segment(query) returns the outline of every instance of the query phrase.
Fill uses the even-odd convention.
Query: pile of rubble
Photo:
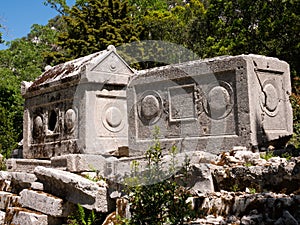
[[[197,197],[192,198],[193,207],[202,217],[191,224],[241,224],[245,225],[252,224],[274,224],[278,225],[291,224],[300,224],[300,157],[292,157],[292,153],[285,154],[286,158],[275,156],[271,157],[272,153],[253,153],[249,151],[234,151],[221,154],[217,162],[210,164],[210,170],[213,181],[213,185],[214,191],[202,193],[198,190],[196,190]],[[270,158],[265,157],[269,154]]]
[[[187,153],[191,166],[191,174],[188,181],[193,196],[189,200],[197,213],[198,219],[189,224],[290,224],[300,224],[300,157],[290,157],[286,158],[272,157],[267,160],[262,158],[260,153],[253,153],[249,151],[233,151],[229,153],[223,153],[218,156],[199,151]],[[114,174],[115,167],[111,165],[111,157],[84,155],[68,155],[55,157],[50,160],[9,159],[6,164],[8,171],[0,171],[0,210],[1,224],[65,224],[68,218],[76,208],[77,203],[87,209],[96,211],[108,215],[120,210],[116,200],[121,199],[122,195],[117,185],[101,180],[96,182],[85,177],[94,175],[93,170],[97,170],[99,175],[105,177],[120,176],[120,174]],[[130,160],[113,158],[115,162],[122,166],[130,164]],[[182,159],[184,154],[179,154],[177,159]],[[169,160],[169,156],[165,156],[164,161]],[[136,160],[143,162],[142,158]]]

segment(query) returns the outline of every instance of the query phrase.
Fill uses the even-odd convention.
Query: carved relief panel
[[[129,136],[129,146],[135,151],[148,148],[152,144],[154,126],[160,127],[160,141],[166,146],[175,144],[190,151],[195,150],[205,150],[217,153],[224,150],[228,150],[237,145],[249,147],[268,144],[271,140],[273,144],[284,137],[289,137],[292,133],[292,109],[289,101],[290,87],[289,68],[286,63],[275,58],[253,55],[242,55],[233,57],[229,56],[168,66],[145,71],[133,79],[128,88]]]

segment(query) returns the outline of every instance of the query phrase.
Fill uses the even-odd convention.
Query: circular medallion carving
[[[42,135],[43,131],[43,121],[41,116],[36,116],[34,120],[33,121],[33,135],[36,137],[38,137]]]
[[[160,107],[158,99],[153,95],[148,95],[144,97],[141,102],[141,109],[142,115],[148,119],[155,118],[153,117],[157,116],[160,110]]]
[[[65,126],[68,132],[72,132],[74,130],[76,118],[76,112],[72,109],[68,109],[65,114]]]
[[[207,115],[213,119],[217,119],[218,120],[227,117],[232,110],[233,106],[233,90],[231,86],[231,85],[226,82],[222,81],[221,80],[218,86],[214,86],[211,88],[209,90],[204,101],[204,108]]]
[[[152,124],[156,123],[159,119],[161,114],[162,108],[162,101],[160,96],[157,92],[153,91],[146,91],[141,95],[140,100],[138,103],[138,112],[140,119],[144,122],[149,123],[147,124]]]
[[[108,125],[114,128],[118,127],[121,123],[122,122],[122,118],[121,111],[117,108],[113,106],[113,107],[108,108],[105,113],[105,115],[106,121]]]
[[[273,83],[272,85],[272,81],[268,80],[263,85],[263,91],[261,95],[260,102],[261,107],[264,112],[270,116],[276,116],[277,112],[278,112],[279,96],[276,86],[275,87]]]
[[[266,108],[270,111],[274,111],[276,109],[279,102],[278,95],[276,88],[271,84],[267,84],[263,89],[266,96],[266,99],[265,104]]]
[[[115,104],[107,104],[104,108],[102,115],[102,122],[105,128],[110,131],[113,132],[117,132],[121,131],[124,127],[125,123],[124,120],[124,116],[122,113],[123,110],[120,108],[123,108],[119,105]]]
[[[115,71],[117,68],[117,66],[113,63],[111,64],[110,65],[110,69],[111,71]]]

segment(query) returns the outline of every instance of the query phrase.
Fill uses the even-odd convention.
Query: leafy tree
[[[67,29],[58,35],[58,44],[65,51],[61,52],[53,52],[50,56],[52,56],[56,63],[87,55],[100,50],[106,49],[107,46],[111,44],[117,46],[123,43],[135,41],[139,39],[139,29],[138,25],[133,23],[133,19],[129,12],[131,9],[127,2],[128,1],[112,0],[87,0],[81,4],[77,4],[68,10],[67,14],[62,16],[62,18],[66,24]]]
[[[161,40],[183,45],[183,46],[187,47],[186,42],[188,42],[187,38],[188,36],[188,25],[204,10],[204,6],[202,2],[198,0],[192,0],[187,2],[183,1],[171,0],[173,1],[157,0],[148,1],[144,0],[140,0],[138,1],[132,1],[130,2],[136,10],[134,12],[135,16],[135,20],[141,24],[143,28],[143,31],[141,35],[141,40]]]
[[[32,27],[32,31],[27,38],[16,39],[9,43],[9,48],[5,50],[0,50],[0,114],[1,118],[0,125],[0,152],[6,157],[8,157],[13,149],[17,146],[17,144],[22,138],[23,112],[23,103],[24,101],[20,93],[20,87],[21,81],[31,81],[41,74],[45,64],[43,56],[45,52],[50,50],[52,45],[51,43],[55,38],[54,31],[45,26],[33,25]]]
[[[2,38],[2,32],[0,32],[0,44],[4,42]],[[0,28],[1,30],[2,26],[0,23]]]
[[[0,119],[1,117],[0,124],[0,153],[5,157],[9,157],[10,153],[17,145],[18,141],[21,141],[23,115],[22,106],[22,99],[19,93],[19,89],[16,85],[18,79],[13,75],[11,70],[3,68],[0,68],[0,75],[1,73],[0,82]]]
[[[67,5],[66,0],[47,0],[43,2],[46,6],[48,5],[52,8],[54,9],[62,15],[65,15],[68,10],[69,10],[69,6]]]
[[[212,57],[218,55],[223,55],[227,54],[232,55],[253,53],[277,57],[290,63],[293,70],[299,72],[300,44],[299,40],[300,24],[300,0],[294,0],[287,1],[283,0],[274,0],[270,1],[260,0],[254,2],[246,0],[210,0],[209,4],[204,15],[197,18],[192,24],[190,28],[190,39],[193,49],[202,57]]]

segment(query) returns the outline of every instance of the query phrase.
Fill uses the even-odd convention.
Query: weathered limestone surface
[[[191,164],[190,176],[187,182],[193,195],[190,199],[194,209],[199,211],[201,217],[191,224],[278,224],[295,224],[300,222],[299,172],[299,157],[293,157],[288,160],[284,158],[274,157],[267,160],[261,158],[260,154],[241,150],[229,151],[218,156],[214,156],[205,152],[190,152],[188,156]],[[106,184],[104,181],[96,183],[73,173],[52,168],[36,167],[35,175],[17,172],[9,172],[1,171],[1,184],[8,184],[9,189],[12,181],[30,184],[30,187],[39,186],[43,191],[28,190],[28,185],[18,185],[23,188],[19,196],[6,192],[0,192],[0,207],[2,211],[6,211],[5,220],[11,222],[5,224],[13,224],[12,220],[18,223],[22,220],[26,222],[52,225],[63,224],[66,219],[69,205],[79,203],[87,209],[94,209],[107,213],[111,213],[113,209],[110,198],[114,199],[119,203],[123,196],[118,187],[111,179]],[[186,157],[184,153],[179,153],[176,158],[179,167]],[[171,156],[164,156],[163,161],[167,168],[172,160]],[[126,164],[126,172],[130,163],[129,158],[115,159]],[[145,159],[137,158],[142,166]],[[83,172],[82,174],[88,175],[96,172]],[[117,210],[121,210],[123,206],[117,206]],[[21,202],[25,208],[20,208]],[[237,146],[235,149],[244,149]]]
[[[55,66],[47,70],[39,77],[31,83],[23,82],[21,92],[25,99],[23,133],[23,158],[29,158],[50,159],[51,157],[60,155],[81,153],[90,154],[106,154],[123,146],[128,146],[128,134],[126,96],[126,89],[129,78],[134,72],[118,54],[113,46],[110,46],[105,50]]]
[[[0,208],[1,210],[5,210],[8,207],[20,206],[20,201],[20,197],[16,195],[9,192],[0,191]]]
[[[44,190],[44,186],[43,183],[37,182],[33,182],[31,185],[30,189],[34,190],[43,191]]]
[[[192,173],[193,178],[190,179],[190,186],[202,186],[204,191],[213,190],[211,174],[208,168],[207,164],[217,161],[218,157],[209,153],[201,151],[192,151],[190,152],[178,153],[172,159],[172,156],[168,155],[163,156],[162,161],[162,167],[166,169],[165,173],[168,173],[169,168],[174,165],[175,173],[181,170],[184,164],[186,159],[190,159],[190,164],[199,166],[203,170],[197,172],[197,170],[194,166]],[[108,179],[117,183],[125,182],[123,178],[130,176],[130,172],[132,171],[132,162],[133,160],[138,164],[139,173],[147,169],[147,159],[144,157],[132,157],[128,158],[126,157],[118,159],[111,157],[106,159],[106,166],[105,173],[101,175]],[[196,177],[197,181],[192,180]],[[203,187],[206,186],[206,188]]]
[[[66,155],[53,157],[51,159],[51,166],[54,168],[65,168],[67,171],[74,172],[98,171],[97,172],[104,175],[105,173],[106,167],[106,163],[110,159],[106,159],[110,157],[105,157],[101,155],[79,154],[70,154]]]
[[[2,211],[0,211],[0,224],[5,224],[5,217],[6,213]]]
[[[36,167],[35,173],[38,178],[44,185],[44,191],[57,196],[65,199],[75,204],[80,204],[84,207],[91,210],[93,209],[97,211],[103,212],[107,213],[110,209],[110,203],[107,194],[107,187],[101,187],[96,183],[87,179],[86,179],[81,176],[65,171],[54,169],[42,167]]]
[[[242,55],[213,58],[139,71],[129,84],[127,91],[127,101],[129,128],[129,147],[131,155],[141,155],[150,146],[153,139],[153,132],[156,126],[160,128],[159,140],[168,149],[174,144],[178,146],[181,151],[190,151],[199,150],[217,153],[230,150],[235,146],[244,146],[249,149],[255,146],[267,145],[272,144],[278,146],[283,146],[292,134],[292,109],[289,99],[291,88],[289,66],[286,62],[273,58],[256,55]]]
[[[24,190],[20,192],[20,202],[22,205],[22,207],[26,207],[54,217],[66,217],[72,213],[76,208],[74,205],[69,202],[64,202],[64,200],[49,194],[44,193],[36,191],[25,189]]]
[[[276,192],[292,193],[300,189],[300,157],[295,157],[288,161],[286,158],[274,157],[268,160],[261,159],[253,157],[248,160],[240,160],[228,154],[223,156],[217,164],[226,166],[217,166],[212,173],[217,185],[217,189],[230,190],[236,184],[238,184],[237,190],[244,190],[247,188],[253,188],[258,191],[270,190]],[[257,155],[256,152],[252,155]]]
[[[39,166],[50,167],[51,165],[51,164],[50,160],[46,160],[30,159],[15,159],[11,158],[13,159],[8,159],[6,163],[7,169],[9,171],[18,172],[22,172],[33,173],[35,167]]]
[[[1,190],[4,191],[10,191],[14,193],[19,193],[22,189],[30,187],[32,182],[36,181],[37,178],[36,177],[34,174],[30,174],[22,172],[16,172],[0,171],[0,180],[2,180],[1,185]]]
[[[8,211],[7,211],[5,220],[6,224],[19,225],[48,225],[48,220],[47,215],[45,215],[28,210],[26,210],[22,208],[18,208],[14,207],[15,208],[8,208]]]
[[[193,199],[193,206],[198,210],[205,215],[209,215],[212,217],[200,220],[192,224],[209,224],[209,219],[214,220],[218,219],[213,215],[218,215],[220,224],[237,223],[238,219],[236,218],[241,218],[242,224],[263,224],[269,222],[266,224],[298,224],[297,220],[300,221],[300,207],[299,203],[300,199],[299,195],[290,196],[290,195],[271,193],[273,192],[253,194],[241,192],[232,192],[220,191],[222,192],[208,193],[197,198]]]

